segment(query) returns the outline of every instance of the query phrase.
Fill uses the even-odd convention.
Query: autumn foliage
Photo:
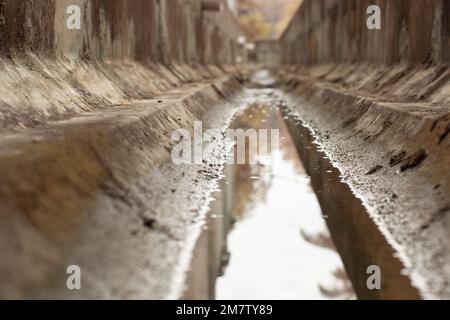
[[[254,40],[267,39],[277,39],[285,30],[302,1],[303,0],[239,0],[238,7],[238,11],[239,21],[242,27],[250,39]]]

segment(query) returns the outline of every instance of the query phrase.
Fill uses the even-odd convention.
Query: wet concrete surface
[[[379,299],[423,298],[411,283],[403,260],[398,258],[399,248],[412,248],[421,255],[412,257],[416,267],[440,271],[427,277],[436,293],[447,291],[445,276],[446,264],[443,244],[435,242],[443,238],[446,207],[441,208],[440,218],[426,219],[420,215],[408,216],[405,225],[398,215],[381,215],[394,228],[383,232],[355,192],[355,184],[342,179],[342,169],[326,159],[331,152],[352,161],[346,176],[364,175],[361,191],[378,186],[388,168],[375,166],[359,152],[360,163],[355,164],[353,147],[377,147],[354,134],[351,138],[345,138],[352,126],[336,128],[335,135],[322,131],[320,147],[309,123],[301,121],[295,114],[320,120],[324,114],[332,118],[320,123],[320,130],[342,119],[313,105],[302,104],[283,89],[271,88],[277,84],[267,71],[253,77],[252,89],[244,89],[232,78],[206,85],[197,92],[149,111],[142,105],[133,110],[127,106],[111,113],[112,122],[105,112],[54,123],[46,129],[33,129],[17,135],[5,136],[2,167],[5,174],[1,191],[11,192],[13,186],[17,186],[17,196],[3,198],[9,201],[20,199],[24,194],[30,202],[30,207],[18,207],[18,213],[34,213],[36,222],[33,226],[19,214],[4,211],[3,237],[10,242],[0,242],[0,251],[9,257],[1,261],[3,295],[11,297],[118,298],[126,299],[207,298],[218,297],[250,298],[258,278],[268,287],[255,291],[274,298],[352,298],[346,272],[358,298]],[[200,119],[210,128],[225,130],[238,109],[250,106],[233,124],[247,128],[280,128],[287,122],[296,150],[292,145],[272,159],[280,165],[267,165],[267,157],[254,166],[224,166],[228,152],[227,141],[214,141],[221,164],[212,168],[208,164],[176,166],[170,160],[167,123],[178,129]],[[415,201],[408,198],[415,168],[424,169],[424,165],[417,164],[391,184],[397,191],[386,190],[370,201],[382,205],[383,214],[409,209],[401,206]],[[66,263],[80,265],[88,281],[83,292],[68,292],[65,287],[64,272]],[[322,264],[333,252],[321,248],[311,249],[309,242],[327,248],[336,247],[344,263],[345,270],[331,261],[317,277],[310,277],[311,264]],[[367,291],[367,270],[369,265],[379,265],[383,272],[381,291]],[[255,252],[258,256],[245,265],[261,271],[252,284],[241,281],[249,269],[240,275],[239,264]],[[411,222],[428,238],[419,238],[417,242],[405,241],[394,248],[386,236],[401,236],[404,240],[417,239],[417,234],[411,233]],[[299,194],[307,196],[314,222],[293,209],[300,205]],[[77,205],[63,211],[67,215],[73,212],[74,219],[65,221],[56,202],[71,205],[71,196]],[[305,169],[311,179],[316,196],[308,191],[307,184],[298,184],[298,175],[305,177]],[[433,193],[445,200],[445,182],[433,185]],[[273,228],[278,230],[277,242],[268,241]],[[40,269],[27,272],[30,261],[36,262]],[[86,163],[77,162],[73,152],[76,148]],[[420,154],[402,159],[414,165]],[[92,191],[80,189],[80,176]],[[6,152],[14,147],[28,157]],[[39,192],[42,184],[53,188],[46,193]],[[247,238],[253,233],[263,247]],[[324,228],[324,221],[329,228],[332,241]],[[82,171],[94,165],[94,172]],[[76,134],[86,127],[85,136]],[[216,279],[224,275],[216,289]],[[330,277],[342,284],[329,283]],[[296,273],[307,276],[307,283]],[[181,121],[177,111],[185,112]],[[282,138],[289,139],[286,128]],[[317,209],[317,197],[323,213]],[[277,262],[271,267],[265,260]],[[318,227],[310,230],[305,223]],[[105,126],[91,126],[101,121]],[[154,125],[167,126],[163,131]],[[276,278],[280,274],[287,274],[286,278]],[[292,188],[292,194],[281,189]],[[343,145],[337,138],[347,139]],[[280,246],[287,251],[280,255]],[[142,117],[137,116],[136,111],[142,111]],[[297,150],[304,166],[299,163]],[[327,148],[328,154],[318,151]],[[427,185],[416,183],[415,188]],[[131,141],[124,143],[124,135]],[[290,259],[282,264],[282,257]],[[219,182],[225,170],[225,179]],[[15,247],[25,248],[18,252]],[[280,108],[284,118],[280,119]]]
[[[423,104],[414,106],[406,102],[382,102],[377,98],[370,98],[366,92],[358,91],[356,82],[374,79],[361,69],[338,68],[325,76],[327,67],[313,67],[310,73],[292,77],[282,86],[285,94],[287,113],[296,126],[306,126],[313,136],[314,141],[340,173],[341,178],[364,207],[366,213],[375,224],[391,247],[404,267],[402,271],[424,299],[440,299],[449,296],[449,272],[450,260],[448,248],[450,239],[450,222],[448,178],[449,139],[439,143],[439,135],[447,118],[448,108]],[[341,71],[352,74],[352,85],[345,91],[336,77]],[[312,76],[312,72],[325,77]]]
[[[371,207],[372,201],[382,204],[381,209],[385,210],[393,203],[398,204],[398,199],[404,197],[399,191],[413,181],[404,180],[402,186],[386,198],[385,190],[382,197],[372,199],[356,192],[355,183],[352,179],[360,172],[359,167],[365,163],[356,164],[352,158],[356,171],[346,170],[338,162],[330,160],[330,155],[341,154],[351,146],[358,147],[366,142],[353,135],[347,139],[340,135],[342,141],[336,141],[337,135],[331,137],[333,131],[322,132],[322,129],[334,123],[333,118],[321,124],[323,128],[313,122],[320,119],[320,109],[316,109],[310,104],[302,105],[302,99],[294,99],[288,88],[278,89],[270,86],[276,86],[277,80],[269,79],[271,72],[263,72],[252,76],[251,89],[247,89],[249,108],[238,119],[244,128],[262,128],[273,127],[274,123],[266,119],[260,120],[258,114],[275,114],[281,109],[283,120],[289,130],[283,138],[292,137],[297,152],[292,159],[311,177],[311,186],[316,196],[311,201],[318,200],[322,213],[315,216],[322,216],[331,234],[331,240],[327,238],[326,233],[311,237],[307,230],[300,233],[305,240],[319,239],[319,243],[327,243],[336,248],[344,264],[344,268],[332,273],[339,279],[346,278],[346,273],[353,284],[346,289],[353,287],[355,296],[362,299],[420,299],[428,296],[429,291],[418,290],[417,277],[411,278],[411,266],[406,263],[403,247],[411,247],[412,243],[394,244],[392,236],[379,220]],[[286,213],[300,205],[298,199],[301,192],[293,192],[295,196],[288,197],[285,192],[279,194],[287,198],[273,207],[269,200],[274,188],[273,183],[281,178],[273,173],[264,172],[272,166],[263,165],[264,161],[255,166],[236,166],[233,170],[233,185],[236,193],[232,211],[229,215],[237,222],[234,229],[225,231],[230,232],[227,252],[231,252],[230,272],[236,280],[233,287],[233,280],[227,280],[227,274],[219,280],[218,297],[230,297],[251,298],[251,290],[246,292],[245,274],[259,273],[254,282],[257,293],[264,293],[264,283],[270,283],[276,275],[263,270],[267,265],[262,258],[270,252],[271,243],[265,243],[271,234],[270,228],[264,229],[268,224],[278,225],[269,219],[276,218],[269,213],[285,207]],[[381,289],[369,289],[367,282],[371,274],[369,270],[375,266],[381,269]],[[372,166],[361,172],[366,180],[384,182],[372,178],[385,170],[383,166],[377,167]],[[266,245],[256,246],[248,237],[252,232],[266,234],[259,239]],[[444,288],[443,273],[426,276],[438,284],[440,288]],[[325,296],[332,297],[334,291],[316,285]],[[300,115],[316,117],[305,122]],[[257,258],[248,260],[249,255],[258,251]],[[353,151],[349,149],[345,155],[348,160]],[[408,232],[408,225],[403,225],[402,233]],[[253,260],[258,262],[251,268],[247,268]],[[233,264],[233,250],[238,257]],[[271,290],[271,297],[276,296],[276,290]],[[238,265],[242,266],[243,274],[239,273]],[[293,237],[288,247],[295,244]],[[364,159],[365,155],[360,154],[358,159]],[[432,250],[440,250],[438,246],[434,246]],[[437,260],[426,263],[441,263]],[[300,279],[291,275],[290,279]],[[339,144],[343,150],[336,149]],[[314,296],[313,290],[308,293]]]
[[[189,130],[195,121],[203,121],[205,127],[226,128],[232,116],[240,106],[240,85],[233,79],[234,86],[216,81],[169,103],[153,103],[140,106],[119,107],[109,113],[91,114],[13,135],[2,141],[0,193],[1,238],[0,245],[0,297],[18,299],[36,298],[81,299],[159,299],[178,298],[193,248],[211,199],[210,195],[216,188],[226,156],[226,141],[216,141],[213,146],[218,165],[212,167],[205,163],[197,165],[175,165],[171,160],[171,132],[181,128]],[[82,270],[82,290],[68,290],[66,284],[66,267],[77,264]]]
[[[332,165],[324,153],[320,151],[309,129],[301,125],[293,119],[288,117],[287,120],[288,126],[299,152],[300,157],[306,168],[307,172],[311,178],[312,187],[319,201],[334,243],[343,260],[346,269],[359,299],[419,299],[420,295],[409,279],[403,272],[404,266],[398,258],[394,250],[381,233],[374,221],[370,218],[360,200],[356,197],[347,184],[343,182],[340,171]],[[370,275],[367,271],[370,266],[379,266],[381,271],[381,290],[370,290],[367,285],[367,280]]]
[[[194,167],[174,168],[170,163],[169,132],[177,128],[191,128],[193,121],[202,119],[205,111],[217,106],[223,117],[222,100],[231,101],[227,112],[237,107],[232,98],[241,88],[233,75],[243,73],[245,66],[235,64],[241,47],[237,40],[241,34],[232,16],[203,13],[200,1],[169,1],[125,0],[120,2],[71,0],[21,2],[6,0],[0,7],[0,62],[4,71],[0,78],[0,131],[2,135],[0,150],[0,239],[0,297],[17,298],[64,296],[71,298],[155,298],[178,297],[183,272],[209,203],[209,196],[221,174],[221,168]],[[354,18],[365,14],[366,1],[316,1],[306,0],[281,40],[282,79],[274,81],[266,71],[252,78],[254,88],[270,88],[279,84],[294,114],[300,115],[325,153],[339,169],[331,185],[345,202],[327,189],[315,189],[324,207],[336,207],[346,219],[328,223],[334,232],[364,237],[364,231],[374,231],[374,239],[360,248],[346,243],[346,237],[333,236],[353,282],[362,281],[358,270],[348,265],[353,253],[358,252],[357,262],[385,264],[390,283],[399,283],[405,291],[389,287],[376,297],[415,297],[399,272],[408,276],[424,298],[450,298],[450,200],[449,78],[449,1],[379,1],[388,27],[374,33],[364,27],[364,19]],[[67,293],[63,279],[67,263],[82,264],[89,283],[79,295]],[[85,13],[81,32],[67,30],[65,22],[66,6],[79,3]],[[295,139],[302,157],[314,156],[314,147]],[[310,176],[321,183],[328,170]],[[221,117],[210,125],[223,127],[226,122]],[[377,244],[373,254],[364,255],[365,246],[372,251],[372,243]],[[356,208],[352,214],[343,215],[348,206]],[[47,290],[56,283],[63,292]],[[330,167],[317,159],[319,169]],[[277,90],[269,89],[275,103]],[[295,132],[302,125],[294,118]],[[346,185],[337,188],[341,175]],[[227,199],[226,211],[234,210]],[[226,251],[219,265],[226,264]],[[397,255],[400,265],[389,258]],[[241,167],[243,180],[248,175]],[[184,190],[177,189],[180,180]],[[247,98],[257,93],[248,91]]]
[[[237,127],[251,122],[257,128],[270,128],[280,130],[280,148],[271,152],[259,165],[248,166],[244,169],[248,174],[243,177],[243,170],[236,169],[236,174],[241,177],[240,184],[251,185],[250,193],[234,211],[237,221],[228,238],[228,246],[231,256],[230,263],[223,276],[218,279],[216,295],[218,299],[349,299],[355,296],[339,256],[335,250],[329,234],[318,202],[310,185],[310,181],[298,157],[294,144],[278,110],[263,106],[253,106],[239,117]],[[235,190],[242,195],[246,193],[241,190]]]
[[[253,89],[247,92],[257,99],[244,111],[238,114],[231,128],[276,129],[280,131],[280,147],[258,156],[258,164],[228,165],[229,172],[226,179],[233,181],[233,203],[231,217],[210,213],[214,218],[209,219],[198,241],[191,268],[203,270],[192,270],[189,274],[188,286],[193,286],[186,297],[194,299],[213,297],[217,299],[351,299],[355,298],[351,283],[332,241],[325,222],[327,217],[323,216],[319,204],[310,184],[310,180],[298,156],[296,148],[281,113],[273,99],[274,90],[268,89]],[[211,248],[207,243],[217,226],[228,218],[234,221],[233,227],[226,231],[225,249],[223,253],[230,256],[217,278],[206,280],[199,275],[210,272],[204,269],[208,261],[206,257]],[[264,73],[253,79],[263,78],[263,87],[272,82]]]

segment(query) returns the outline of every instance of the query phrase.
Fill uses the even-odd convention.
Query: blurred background
[[[229,7],[238,17],[239,23],[246,34],[249,40],[253,41],[269,39],[276,39],[280,37],[288,25],[303,0],[228,0]]]

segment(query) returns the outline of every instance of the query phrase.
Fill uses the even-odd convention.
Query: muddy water
[[[233,126],[237,128],[267,128],[280,130],[280,147],[267,155],[263,155],[257,165],[238,165],[232,166],[234,189],[233,215],[236,222],[229,234],[227,243],[230,260],[223,275],[216,280],[216,299],[352,299],[354,295],[351,284],[347,277],[339,256],[335,250],[315,195],[310,186],[310,181],[300,161],[295,147],[279,111],[269,106],[254,105],[238,116]]]

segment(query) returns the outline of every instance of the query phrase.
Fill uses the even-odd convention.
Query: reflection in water
[[[234,205],[233,212],[236,219],[240,219],[259,199],[264,199],[267,192],[270,187],[271,180],[270,177],[270,165],[267,165],[267,159],[261,154],[257,161],[257,165],[252,165],[246,164],[233,166],[235,174],[235,186]],[[240,115],[231,128],[248,129],[264,129],[277,128],[276,124],[278,119],[277,114],[273,109],[265,106],[252,106]],[[246,151],[248,157],[248,147]],[[234,153],[237,154],[237,149]]]
[[[334,283],[330,285],[319,284],[319,289],[322,295],[330,299],[354,299],[355,295],[350,281],[343,267],[341,266],[336,268],[332,273],[335,279]],[[307,242],[322,248],[331,250],[336,252],[335,247],[329,234],[325,232],[321,232],[315,235],[311,235],[302,229],[301,232],[302,238]]]
[[[296,153],[296,149],[278,112],[268,108],[254,106],[246,111],[238,120],[234,127],[247,128],[279,128],[281,137],[280,150],[273,152],[270,161],[263,161],[257,165],[243,165],[235,167],[236,195],[237,201],[234,210],[237,222],[228,239],[228,245],[231,256],[231,261],[224,274],[217,282],[217,299],[349,299],[354,298],[353,290],[326,228],[317,199],[310,186],[310,182]]]

